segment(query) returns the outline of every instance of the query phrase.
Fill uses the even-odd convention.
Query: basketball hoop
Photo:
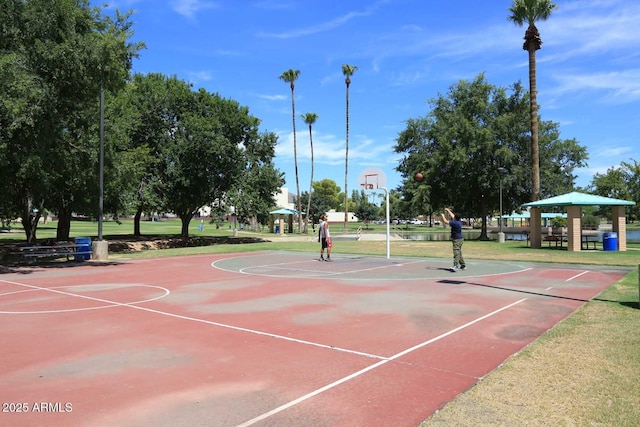
[[[389,226],[390,209],[389,192],[387,188],[387,177],[383,170],[375,167],[369,167],[361,172],[358,177],[358,181],[363,190],[380,190],[384,191],[386,200],[385,214],[386,216],[386,237],[387,259],[390,259],[390,224]]]
[[[386,188],[387,184],[386,174],[381,169],[373,167],[369,167],[361,172],[358,177],[358,181],[361,187],[365,190],[373,190]]]

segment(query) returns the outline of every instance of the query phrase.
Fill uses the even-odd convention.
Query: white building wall
[[[280,192],[276,194],[274,198],[275,198],[276,206],[280,208],[282,208],[295,209],[294,204],[295,203],[289,202],[290,197],[289,193],[288,188],[284,187],[280,187]]]

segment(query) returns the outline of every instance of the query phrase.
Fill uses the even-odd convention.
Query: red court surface
[[[398,259],[360,256],[338,257],[331,263],[317,261],[314,254],[263,252],[99,263],[92,262],[23,267],[0,274],[0,393],[2,426],[369,426],[415,426],[627,273],[630,269],[503,262],[470,261],[466,272],[448,272],[449,260],[412,258]]]

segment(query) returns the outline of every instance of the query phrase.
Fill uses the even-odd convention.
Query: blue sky
[[[490,84],[506,87],[519,80],[528,88],[528,55],[522,48],[524,30],[507,20],[511,0],[380,0],[358,1],[246,0],[114,0],[106,3],[121,10],[134,9],[135,39],[144,41],[147,47],[133,65],[134,72],[173,75],[249,107],[251,114],[261,119],[261,129],[280,135],[275,164],[285,175],[289,192],[296,192],[290,87],[278,77],[289,68],[301,70],[295,88],[298,166],[300,191],[308,191],[310,178],[309,130],[299,115],[314,111],[319,117],[313,128],[315,180],[332,179],[344,190],[345,143],[345,85],[341,64],[357,65],[350,88],[349,174],[348,191],[359,188],[358,175],[369,166],[384,170],[388,189],[400,185],[401,177],[395,170],[400,156],[392,150],[398,135],[405,127],[405,120],[428,114],[428,100],[445,93],[461,79],[470,80],[483,72]],[[637,128],[640,123],[640,2],[625,0],[555,0],[559,7],[548,20],[538,24],[544,46],[537,53],[538,99],[541,119],[560,123],[561,139],[575,139],[589,150],[588,168],[578,169],[578,186],[587,186],[595,173],[602,173],[623,161],[640,160]]]

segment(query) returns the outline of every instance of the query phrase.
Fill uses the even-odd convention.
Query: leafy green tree
[[[308,221],[310,221],[312,225],[313,230],[315,233],[315,224],[317,224],[321,215],[327,212],[330,208],[327,199],[320,197],[316,194],[311,198],[312,202],[308,205],[309,198],[309,193],[305,191],[301,195],[301,203],[306,204],[309,206],[307,212]]]
[[[402,203],[403,201],[401,192],[397,190],[390,190],[389,192],[390,214],[390,218],[397,218],[404,217],[404,213],[402,207]]]
[[[623,170],[629,191],[629,198],[636,203],[635,206],[629,206],[628,208],[629,216],[632,221],[636,220],[640,220],[640,165],[635,159],[630,159],[630,162],[622,162],[621,166]]]
[[[341,196],[341,191],[340,187],[336,183],[336,182],[330,179],[324,179],[313,183],[314,197],[319,198],[322,202],[319,204],[326,206],[326,210],[337,209],[340,205],[341,201],[340,194]]]
[[[240,220],[257,227],[257,222],[265,223],[269,208],[274,204],[273,195],[283,183],[283,174],[273,166],[277,137],[272,133],[260,133],[259,120],[248,113],[248,108],[204,90],[193,91],[190,84],[176,78],[153,73],[148,75],[135,75],[125,91],[110,103],[111,122],[113,139],[110,143],[109,169],[114,183],[113,190],[120,189],[119,194],[109,190],[110,207],[118,212],[135,211],[135,234],[139,235],[139,221],[143,212],[173,212],[182,220],[182,237],[188,237],[189,222],[204,205],[212,208],[212,218],[229,213],[229,207],[233,206]]]
[[[0,134],[2,141],[0,157],[8,167],[4,172],[9,179],[6,184],[11,189],[4,194],[12,200],[6,205],[19,209],[27,241],[35,243],[37,226],[41,213],[48,208],[59,216],[57,238],[62,239],[68,238],[71,213],[75,211],[86,211],[97,199],[96,183],[98,143],[97,139],[98,97],[101,90],[116,91],[122,88],[129,73],[132,59],[142,47],[143,43],[129,43],[132,33],[129,15],[116,12],[115,17],[108,16],[85,0],[32,0],[28,1],[8,0],[3,2],[0,14],[0,62],[2,69],[0,120],[3,128]]]
[[[541,197],[546,198],[574,191],[576,175],[574,173],[575,169],[586,166],[586,161],[588,158],[586,147],[580,145],[576,139],[560,140],[559,124],[547,121],[539,121],[539,130],[541,177],[540,191]],[[526,147],[522,147],[522,154],[526,153]],[[523,158],[523,164],[528,164],[527,159]]]
[[[285,82],[289,83],[291,91],[292,109],[293,140],[294,152],[295,177],[296,181],[296,193],[298,217],[298,232],[301,233],[302,213],[300,198],[300,191],[297,157],[296,119],[295,114],[295,95],[294,97],[295,81],[299,78],[300,70],[289,69],[282,73],[279,78]]]
[[[308,112],[300,117],[304,120],[303,121],[309,126],[310,149],[311,163],[310,186],[308,195],[307,206],[307,214],[305,224],[305,232],[307,232],[309,218],[310,218],[309,214],[311,206],[312,193],[313,189],[312,189],[314,174],[314,151],[313,146],[312,127],[318,117],[317,113]]]
[[[557,7],[551,0],[514,0],[512,6],[508,9],[510,13],[508,19],[521,27],[526,24],[529,26],[525,32],[523,48],[528,52],[529,64],[530,120],[531,142],[531,169],[532,191],[532,200],[536,201],[540,199],[540,171],[539,156],[538,133],[538,117],[536,65],[536,51],[541,49],[542,41],[538,30],[534,23],[548,19],[552,13]]]
[[[351,81],[351,77],[359,67],[346,64],[342,64],[342,71],[344,76],[345,76],[346,92],[346,134],[345,157],[345,177],[344,200],[344,231],[348,231],[348,213],[349,209],[348,198],[348,168],[349,146],[349,89]]]
[[[596,173],[592,179],[591,188],[594,193],[601,196],[626,200],[633,200],[632,192],[635,185],[636,189],[638,185],[633,183],[633,175],[629,172],[635,168],[632,165],[623,163],[622,165],[609,168],[605,174]],[[598,215],[610,218],[610,209],[602,206],[597,212]],[[638,165],[636,162],[635,167],[636,172],[635,179],[638,180]],[[633,215],[636,211],[632,209],[630,211]]]
[[[587,215],[585,214],[582,219],[582,228],[585,229],[589,229],[594,230],[598,229],[598,227],[600,223],[600,221],[598,217],[593,215]]]
[[[440,207],[451,206],[464,217],[483,217],[482,238],[486,238],[486,219],[492,206],[497,205],[499,181],[498,167],[515,164],[513,127],[508,125],[517,117],[517,100],[522,101],[522,88],[516,85],[512,89],[512,95],[508,96],[505,89],[491,86],[481,74],[473,82],[461,81],[450,89],[448,98],[442,96],[431,101],[433,108],[428,117],[418,121],[409,121],[408,130],[401,133],[396,146],[396,152],[416,153],[405,157],[397,169],[409,178],[419,171],[424,171],[423,185],[428,186],[429,198],[432,205]]]
[[[528,162],[529,154],[524,130],[527,125],[527,98],[520,83],[513,85],[509,90],[490,85],[481,73],[473,82],[462,81],[451,87],[447,97],[441,96],[430,101],[432,108],[427,117],[407,120],[407,127],[398,137],[395,151],[405,155],[397,168],[406,178],[403,190],[407,200],[427,211],[452,206],[457,213],[470,218],[482,218],[482,229],[481,238],[486,238],[486,219],[489,214],[498,211],[500,180],[503,179],[504,207],[509,212],[529,200]],[[549,164],[549,181],[552,186],[573,184],[574,177],[572,173],[576,166],[580,166],[586,157],[586,151],[574,141],[560,141],[556,125],[543,122],[543,164]],[[417,171],[423,172],[424,178],[419,184],[412,179]],[[505,168],[509,172],[503,177],[497,168]],[[413,212],[410,203],[404,212]],[[557,167],[558,159],[562,160],[562,165]]]
[[[277,143],[277,135],[264,132],[254,139],[248,139],[244,153],[245,157],[245,165],[241,178],[234,182],[233,188],[225,194],[226,204],[235,207],[235,212],[243,223],[251,223],[252,229],[257,230],[257,224],[266,224],[268,220],[268,211],[276,204],[273,196],[284,183],[283,173],[276,169],[272,162],[275,155],[275,147]]]
[[[357,197],[352,197],[356,205],[354,209],[354,213],[359,221],[363,221],[367,228],[370,221],[378,219],[380,216],[380,208],[373,203],[369,202],[367,195],[364,190],[361,190]],[[358,193],[355,190],[354,193]]]
[[[193,100],[192,86],[174,76],[169,77],[158,73],[152,73],[147,75],[136,74],[124,90],[107,105],[107,150],[105,170],[107,175],[106,200],[105,207],[115,215],[134,213],[134,235],[140,236],[140,223],[143,212],[152,213],[163,210],[164,192],[160,178],[163,159],[162,153],[177,134],[178,125],[191,107]]]
[[[625,174],[622,168],[618,167],[610,167],[605,174],[596,173],[592,179],[592,183],[595,193],[601,196],[622,199],[626,200],[630,199],[629,189],[625,180]]]
[[[225,99],[201,89],[192,94],[192,100],[176,124],[175,130],[167,145],[162,147],[160,171],[157,188],[162,196],[163,206],[168,211],[174,212],[182,221],[182,236],[186,238],[190,221],[200,208],[221,199],[234,188],[247,192],[246,187],[238,187],[238,182],[246,175],[248,179],[254,179],[259,183],[260,174],[246,174],[248,165],[259,167],[259,160],[271,160],[268,155],[261,157],[253,158],[262,155],[259,149],[264,149],[267,154],[273,152],[274,138],[267,139],[272,145],[260,147],[258,119],[248,114],[248,108],[239,106],[237,102]],[[282,181],[274,180],[271,195]],[[269,178],[277,173],[273,170]],[[257,149],[251,152],[252,147]]]

